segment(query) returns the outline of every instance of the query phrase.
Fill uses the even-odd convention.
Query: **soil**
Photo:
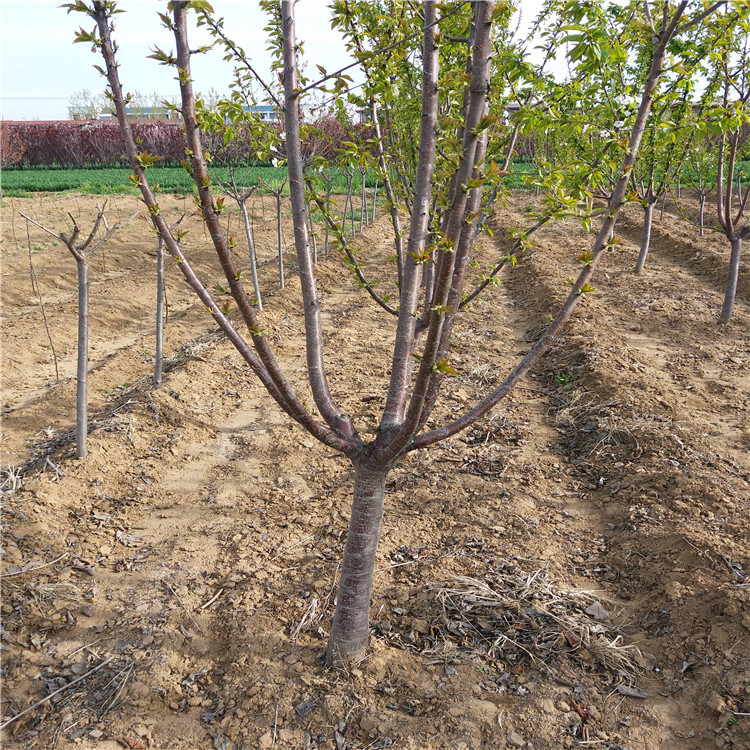
[[[529,378],[473,430],[405,458],[390,475],[372,604],[372,637],[368,657],[351,672],[327,670],[322,663],[348,521],[352,471],[346,460],[319,444],[281,413],[193,297],[173,262],[168,267],[167,371],[161,388],[152,388],[156,239],[142,218],[133,219],[91,262],[90,456],[78,461],[73,451],[76,302],[75,263],[63,245],[31,226],[31,255],[59,362],[58,383],[31,274],[22,211],[55,230],[65,230],[68,210],[85,226],[94,214],[94,196],[42,195],[4,201],[2,286],[3,362],[3,743],[6,748],[214,748],[412,748],[421,750],[518,747],[688,750],[750,747],[750,273],[743,263],[734,319],[717,326],[730,245],[721,235],[689,224],[696,205],[687,198],[656,218],[651,254],[642,276],[631,272],[638,251],[640,208],[628,207],[593,285],[559,340]],[[572,223],[557,223],[534,234],[534,245],[462,317],[436,422],[460,412],[496,386],[541,333],[565,293],[592,238]],[[331,388],[363,432],[372,435],[383,403],[394,321],[348,281],[346,265],[334,251],[318,265]],[[263,325],[283,367],[309,404],[293,253],[287,253],[288,286],[278,289],[273,205],[256,200],[253,209],[264,299]],[[479,254],[488,263],[505,253],[509,228],[530,226],[534,195],[518,192],[495,214],[494,238],[484,238]],[[380,218],[355,239],[371,275],[382,275],[391,249],[386,218]],[[199,220],[188,218],[187,253],[211,287],[221,279]],[[110,224],[140,210],[135,198],[114,196],[106,207]],[[176,218],[193,203],[164,196],[161,209]],[[231,230],[240,235],[238,213],[230,213]]]

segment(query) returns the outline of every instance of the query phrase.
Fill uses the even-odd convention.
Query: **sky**
[[[73,44],[74,32],[80,27],[91,30],[94,24],[82,14],[70,13],[60,7],[64,0],[0,0],[2,44],[0,76],[0,116],[5,119],[18,120],[68,119],[69,96],[84,89],[97,93],[104,92],[105,81],[92,67],[103,64],[100,56],[91,52],[90,44]],[[125,90],[174,99],[177,91],[173,70],[147,58],[155,44],[168,52],[174,49],[172,35],[162,27],[156,13],[165,10],[166,2],[150,0],[120,0],[119,7],[127,12],[116,16],[115,38],[120,47],[118,54],[121,78]],[[298,38],[304,42],[305,58],[310,61],[311,71],[318,62],[330,71],[344,66],[350,61],[339,35],[329,27],[328,0],[300,0],[296,7]],[[265,20],[256,0],[213,0],[214,11],[226,19],[225,29],[245,50],[262,76],[268,77],[269,54],[266,50]],[[197,91],[206,92],[212,88],[223,94],[227,92],[232,72],[218,49],[193,60],[193,74]],[[193,29],[190,46],[198,46],[210,40],[205,30]],[[530,19],[539,6],[541,0],[522,0],[520,4]]]
[[[96,93],[104,91],[105,81],[92,66],[103,64],[100,56],[91,52],[90,44],[73,44],[74,33],[81,25],[88,31],[94,24],[80,13],[68,13],[59,7],[64,0],[0,0],[2,38],[1,111],[3,119],[33,120],[68,119],[67,107],[72,93],[86,89]],[[119,7],[127,12],[116,16],[115,38],[119,45],[120,74],[125,90],[149,94],[156,92],[165,98],[173,98],[177,91],[173,70],[147,58],[155,44],[168,51],[174,50],[173,38],[161,25],[155,12],[165,10],[166,3],[149,0],[121,0]],[[332,70],[343,67],[349,60],[340,37],[328,27],[327,0],[302,0],[297,6],[297,32],[305,47],[306,56]],[[213,0],[214,10],[226,19],[225,29],[245,50],[262,75],[267,75],[269,55],[266,49],[265,18],[254,0]],[[213,88],[224,94],[231,80],[232,68],[225,63],[219,50],[194,58],[193,75],[198,92]],[[195,29],[191,37],[191,46],[197,46],[210,40],[205,30]]]

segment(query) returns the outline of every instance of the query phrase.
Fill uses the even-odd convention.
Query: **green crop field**
[[[34,168],[4,170],[2,176],[2,189],[5,196],[12,197],[37,192],[62,192],[66,191],[96,194],[137,194],[137,189],[128,179],[129,169],[123,168],[76,169],[53,169]],[[190,176],[180,167],[154,167],[148,169],[148,176],[152,185],[158,183],[162,192],[183,194],[195,192],[195,185]],[[238,186],[249,186],[258,185],[261,178],[270,185],[280,185],[286,177],[286,168],[254,167],[235,168],[235,181]],[[524,175],[533,171],[533,165],[528,163],[515,163],[513,167],[514,174],[509,177],[507,183],[511,189],[524,188]],[[332,193],[337,194],[346,194],[346,180],[340,172],[336,172],[333,182]],[[218,167],[211,170],[212,177],[215,182],[230,180],[230,170]],[[353,190],[356,195],[361,189],[361,175],[355,171]],[[366,179],[367,187],[375,187],[375,174],[370,172]]]
[[[100,194],[123,193],[137,194],[137,189],[127,177],[132,171],[123,168],[85,169],[35,169],[24,170],[5,170],[2,176],[2,187],[5,195],[10,196],[34,192],[48,191],[53,192],[69,191]],[[180,167],[151,167],[147,174],[152,185],[158,183],[162,192],[179,193],[195,193],[195,185],[191,177]],[[246,186],[257,185],[260,178],[272,185],[281,183],[286,176],[285,170],[271,167],[247,167],[235,169],[235,179],[238,185]],[[213,180],[230,180],[229,170],[219,168],[212,170]]]

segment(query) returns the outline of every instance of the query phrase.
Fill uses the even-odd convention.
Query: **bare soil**
[[[75,264],[63,246],[31,227],[31,253],[61,368],[57,384],[38,299],[31,287],[23,211],[57,229],[65,229],[68,210],[83,222],[94,213],[95,196],[46,195],[4,201],[2,287],[3,319],[3,721],[34,707],[2,729],[7,748],[214,748],[410,748],[422,750],[514,747],[661,750],[750,748],[750,275],[744,262],[734,320],[716,325],[730,246],[719,233],[699,237],[689,200],[656,219],[651,257],[642,276],[632,274],[639,241],[639,208],[629,207],[594,284],[567,329],[530,378],[477,427],[426,452],[411,453],[390,476],[372,605],[373,636],[369,655],[351,674],[327,670],[322,663],[348,521],[352,472],[346,460],[317,443],[281,413],[193,297],[173,263],[168,269],[167,373],[161,388],[152,388],[156,239],[144,220],[136,219],[91,262],[91,455],[79,462],[73,452],[76,297]],[[497,385],[539,335],[562,299],[591,239],[573,224],[555,224],[534,235],[535,246],[466,312],[456,332],[453,366],[436,420],[458,413]],[[393,321],[350,283],[340,257],[333,252],[319,264],[327,359],[333,391],[365,433],[374,431],[384,398]],[[284,367],[309,403],[293,255],[287,253],[288,286],[278,290],[273,205],[257,201],[253,212],[265,299],[264,326]],[[495,217],[495,237],[484,239],[480,254],[490,263],[508,247],[507,228],[529,226],[533,195],[516,192]],[[376,277],[391,252],[387,223],[380,219],[356,238],[363,259]],[[190,257],[212,286],[221,280],[199,220],[190,218],[187,244]],[[112,197],[107,210],[111,223],[140,209],[135,198]],[[165,196],[161,207],[176,218],[193,203]],[[240,234],[235,211],[229,229]]]

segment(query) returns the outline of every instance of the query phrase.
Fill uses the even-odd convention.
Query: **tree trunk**
[[[313,215],[312,208],[312,204],[309,200],[307,205],[308,211],[308,215],[310,231],[310,237],[312,242],[313,254],[313,261],[316,265],[318,261],[317,242],[317,238],[315,233]]]
[[[365,172],[361,172],[361,205],[360,220],[359,231],[362,233],[365,222],[367,211],[367,201],[366,182],[365,178],[366,174]]]
[[[388,470],[381,467],[369,468],[361,458],[355,465],[354,494],[349,530],[345,547],[335,613],[326,656],[329,665],[347,665],[364,656],[369,636],[369,622],[370,602],[376,553],[379,539],[383,509],[384,490]]]
[[[283,239],[282,228],[281,205],[281,192],[280,190],[276,196],[277,208],[277,231],[278,253],[278,260],[280,279],[280,288],[284,288],[285,284],[283,258]]]
[[[327,178],[326,189],[326,205],[329,205],[328,201],[330,198],[332,187],[333,176],[329,173]],[[324,256],[327,257],[329,250],[329,227],[327,222],[325,222],[325,229],[324,252]]]
[[[161,384],[163,372],[163,340],[164,318],[164,239],[160,236],[159,238],[157,252],[157,286],[156,309],[156,334],[155,353],[154,386],[157,387]]]
[[[640,250],[635,267],[635,273],[639,274],[643,271],[649,251],[652,227],[653,214],[655,203],[650,200],[644,208],[644,220],[641,245]]]
[[[351,203],[352,221],[352,235],[353,233],[353,203],[352,198],[353,184],[353,176],[347,169],[346,174],[347,193],[344,206],[342,222],[342,235],[346,234],[347,210]]]
[[[742,239],[736,236],[731,239],[731,251],[729,265],[729,275],[725,293],[725,297],[719,321],[721,323],[727,323],[732,316],[735,300],[742,244]]]
[[[76,258],[78,282],[78,341],[77,364],[76,431],[76,455],[79,459],[87,457],[87,381],[88,359],[88,262],[86,257],[82,256],[81,260]]]
[[[376,179],[373,195],[372,204],[371,219],[371,223],[375,223],[376,213],[376,205],[378,189],[378,180]]]
[[[704,214],[706,195],[702,191],[699,196],[699,220],[700,236],[703,237],[704,235]]]
[[[242,212],[249,252],[251,267],[251,271],[258,310],[263,311],[262,303],[257,270],[257,261],[252,237],[252,233],[245,201],[238,201]]]

